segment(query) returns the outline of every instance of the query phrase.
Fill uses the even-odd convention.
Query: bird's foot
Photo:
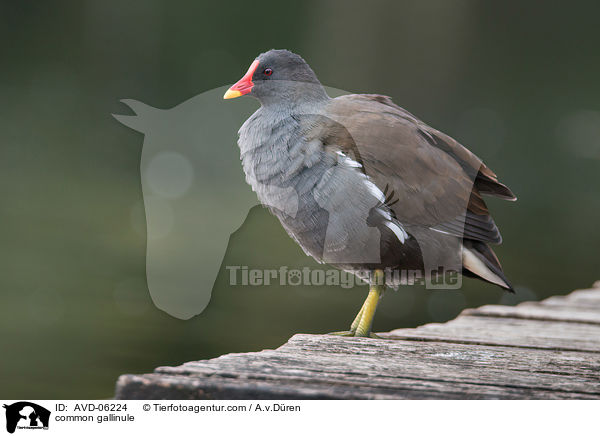
[[[328,335],[332,335],[346,337],[366,337],[374,339],[385,339],[373,333],[369,333],[365,335],[357,334],[357,332],[355,331],[349,330],[347,331],[339,331],[327,333]]]
[[[349,330],[345,331],[339,331],[327,333],[327,335],[331,335],[347,337],[354,337],[356,332]]]
[[[384,339],[371,332],[373,319],[379,300],[383,294],[384,288],[382,285],[375,284],[370,287],[369,293],[359,312],[351,325],[350,330],[346,331],[333,332],[328,334],[346,337],[365,337],[377,339]],[[378,281],[383,280],[383,271],[379,270],[376,270],[376,276],[378,276]]]

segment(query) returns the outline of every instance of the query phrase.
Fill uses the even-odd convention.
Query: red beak
[[[224,99],[236,98],[251,92],[253,86],[252,77],[259,64],[259,60],[254,60],[245,75],[236,83],[231,87],[228,90],[224,95]]]

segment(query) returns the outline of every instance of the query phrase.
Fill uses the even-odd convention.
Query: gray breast
[[[382,246],[388,247],[402,245],[408,237],[401,225],[393,217],[385,203],[384,195],[364,174],[359,164],[333,147],[325,147],[320,138],[308,135],[302,116],[266,113],[261,107],[239,130],[239,143],[242,162],[247,180],[263,205],[267,206],[279,219],[290,236],[310,255],[318,261],[340,266],[346,269],[353,269],[357,265],[381,265],[387,253],[382,253]]]

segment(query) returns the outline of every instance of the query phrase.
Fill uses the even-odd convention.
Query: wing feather
[[[411,114],[393,103],[388,96],[367,95],[349,95],[332,99],[323,114],[330,122],[321,125],[321,139],[326,146],[353,156],[361,164],[364,171],[380,190],[393,197],[385,200],[400,222],[407,225],[425,226],[461,237],[484,242],[501,243],[501,235],[481,195],[491,195],[510,200],[516,199],[508,187],[498,182],[496,175],[475,155],[452,138],[426,125]]]

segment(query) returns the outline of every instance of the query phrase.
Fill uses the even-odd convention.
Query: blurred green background
[[[166,109],[209,89],[236,81],[257,54],[271,48],[287,48],[304,56],[325,85],[354,92],[383,93],[431,125],[455,137],[481,157],[519,197],[518,203],[488,202],[506,242],[496,250],[509,277],[518,288],[514,297],[493,286],[466,279],[462,291],[429,291],[411,286],[386,295],[374,324],[379,331],[453,319],[464,307],[538,299],[588,286],[600,277],[600,194],[600,73],[598,3],[558,2],[411,1],[239,2],[94,1],[0,2],[0,190],[1,292],[0,321],[0,398],[109,398],[118,374],[149,372],[155,367],[223,354],[277,347],[297,332],[321,333],[346,328],[362,302],[367,289],[276,287],[247,288],[228,285],[228,270],[221,269],[208,308],[188,322],[173,318],[153,306],[145,282],[145,237],[132,211],[142,199],[139,166],[143,136],[114,121],[110,113],[127,113],[118,100],[132,98]],[[314,266],[264,209],[254,208],[242,229],[232,236],[224,265]]]

